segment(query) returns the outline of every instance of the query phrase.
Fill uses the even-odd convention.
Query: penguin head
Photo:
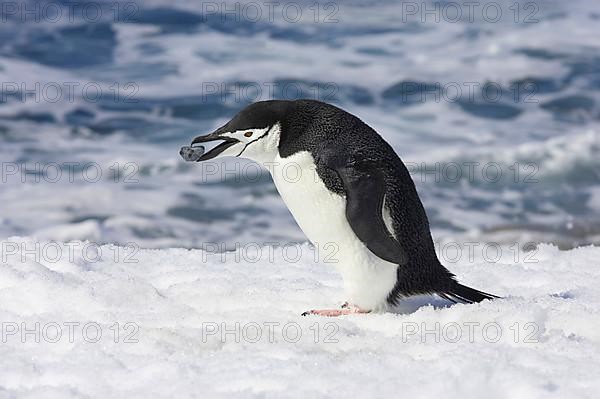
[[[229,122],[209,134],[199,136],[193,139],[191,146],[182,148],[180,153],[184,160],[198,162],[228,156],[242,157],[261,162],[271,161],[277,154],[281,123],[286,111],[286,101],[263,101],[249,105],[232,118]],[[208,150],[204,149],[212,144],[217,144]]]

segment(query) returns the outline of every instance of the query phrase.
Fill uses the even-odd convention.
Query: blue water
[[[22,2],[2,4],[0,31],[0,154],[2,162],[0,236],[29,235],[58,240],[86,239],[98,242],[136,243],[146,247],[197,247],[213,241],[232,247],[235,243],[304,241],[304,237],[279,198],[267,172],[246,161],[232,160],[205,165],[183,163],[177,150],[198,134],[209,132],[251,102],[273,98],[315,98],[336,104],[359,116],[381,133],[409,166],[426,207],[436,239],[471,236],[498,241],[551,241],[565,247],[600,242],[600,11],[595,1],[502,1],[478,3],[469,15],[467,5],[450,2],[345,1],[341,2],[283,2],[271,11],[265,3],[211,3],[157,0],[145,2]]]

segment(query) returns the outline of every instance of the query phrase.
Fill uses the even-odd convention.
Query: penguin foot
[[[369,313],[372,311],[363,309],[355,305],[350,304],[346,301],[341,307],[341,309],[328,309],[312,310],[302,313],[302,316],[317,315],[327,317],[335,317],[352,314],[364,314]]]

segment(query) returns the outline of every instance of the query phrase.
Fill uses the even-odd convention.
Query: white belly
[[[316,173],[314,161],[309,152],[301,152],[286,158],[276,157],[273,167],[269,167],[278,191],[300,227],[316,248],[322,262],[334,265],[343,276],[349,302],[366,309],[383,309],[386,304],[385,300],[396,283],[396,265],[380,259],[367,249],[354,233],[346,218],[344,197],[330,192]]]

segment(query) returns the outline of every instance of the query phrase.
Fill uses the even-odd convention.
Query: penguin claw
[[[329,317],[336,317],[347,314],[348,314],[352,313],[344,309],[340,310],[341,309],[319,309],[317,310],[313,310],[307,311],[302,313],[302,316],[316,315],[320,316]]]
[[[345,315],[356,314],[361,314],[370,313],[371,311],[360,308],[357,306],[349,304],[347,302],[342,305],[342,309],[328,309],[312,310],[304,312],[300,315],[304,316],[315,315],[327,317],[337,317]]]

